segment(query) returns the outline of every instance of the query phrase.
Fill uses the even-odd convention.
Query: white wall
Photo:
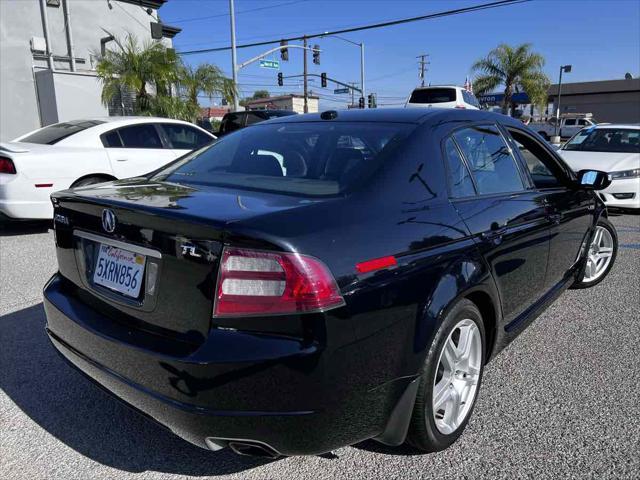
[[[40,11],[39,0],[0,0],[0,141],[6,141],[41,126],[33,74],[33,66],[47,67],[46,60],[34,59],[29,44],[30,37],[44,37]],[[100,52],[100,38],[107,36],[106,30],[117,36],[123,36],[129,31],[141,41],[151,41],[150,23],[156,19],[139,6],[111,0],[112,9],[108,8],[107,0],[69,0],[69,7],[74,48],[74,56],[84,58],[86,63],[77,63],[78,71],[94,69],[91,55]],[[67,48],[63,7],[47,7],[52,54],[67,57]],[[70,105],[62,105],[61,100],[57,99],[58,106],[61,111],[83,113],[81,103],[76,100]],[[56,69],[69,70],[69,62],[55,62]],[[101,87],[96,84],[95,88],[99,95]],[[164,43],[171,46],[170,40],[164,39]],[[89,88],[89,83],[83,83],[83,88]],[[69,97],[65,93],[64,102]]]

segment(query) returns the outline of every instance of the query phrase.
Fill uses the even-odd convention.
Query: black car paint
[[[504,116],[476,111],[408,109],[340,112],[334,121],[412,122],[417,127],[393,162],[388,162],[360,188],[341,196],[316,199],[212,187],[171,185],[140,179],[115,182],[111,185],[53,194],[55,212],[67,216],[71,225],[56,224],[57,251],[60,270],[44,288],[47,329],[52,342],[67,360],[113,394],[194,444],[207,447],[206,437],[215,437],[219,446],[234,438],[267,444],[281,454],[317,454],[373,437],[389,445],[401,444],[405,437],[422,364],[440,320],[460,297],[474,300],[485,318],[488,335],[487,361],[494,356],[571,284],[584,264],[575,258],[604,208],[593,192],[578,189],[568,168],[562,188],[449,200],[441,142],[454,128],[480,122],[524,130],[522,124]],[[227,245],[300,252],[320,258],[334,274],[346,302],[344,307],[318,314],[222,319],[210,318],[221,247]],[[104,296],[86,283],[74,228],[158,250],[163,255],[157,305],[150,311]],[[356,263],[389,255],[397,257],[398,267],[358,275]],[[121,225],[112,236],[100,231],[100,213],[105,206],[114,210]],[[184,241],[197,246],[203,256],[192,258],[179,253]],[[317,114],[271,120],[277,122],[320,121]],[[552,149],[546,149],[562,165]]]

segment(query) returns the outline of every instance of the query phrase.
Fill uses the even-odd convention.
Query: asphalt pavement
[[[0,230],[0,479],[153,479],[202,478],[273,479],[436,478],[550,478],[640,478],[640,375],[637,368],[640,346],[640,215],[612,216],[620,237],[619,257],[608,278],[594,289],[569,291],[488,366],[475,412],[464,435],[452,448],[440,453],[421,454],[406,447],[390,448],[371,441],[337,450],[321,457],[301,457],[267,460],[236,456],[229,451],[211,452],[194,447],[120,404],[74,371],[57,356],[45,336],[41,292],[43,285],[56,268],[52,231],[40,225]]]

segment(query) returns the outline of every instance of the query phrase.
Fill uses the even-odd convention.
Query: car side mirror
[[[577,183],[580,188],[590,190],[602,190],[606,188],[612,183],[608,173],[596,170],[580,170],[577,174]]]

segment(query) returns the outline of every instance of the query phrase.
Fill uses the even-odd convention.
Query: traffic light
[[[373,93],[368,95],[368,108],[377,108],[377,103],[375,93],[374,95]]]
[[[283,86],[283,73],[281,72],[280,71],[277,75],[277,80],[278,86]]]
[[[364,109],[365,107],[365,101],[364,97],[360,97],[359,100],[358,105],[360,109]]]
[[[321,72],[321,86],[322,88],[326,88],[327,86],[327,75],[324,71],[322,74]]]
[[[289,59],[288,52],[288,48],[281,48],[280,53],[281,51],[281,60],[284,61],[288,61]],[[288,45],[288,42],[282,39],[280,43],[281,47],[284,47]]]
[[[320,49],[319,45],[315,44],[313,48],[313,63],[317,65],[320,65]]]

